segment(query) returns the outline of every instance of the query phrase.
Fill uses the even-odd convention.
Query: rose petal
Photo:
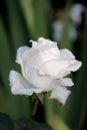
[[[76,60],[65,60],[59,59],[57,60],[51,60],[43,64],[40,68],[40,69],[39,73],[43,75],[47,75],[53,78],[60,78],[65,77],[68,73],[69,75],[72,70],[73,72],[76,71],[81,67],[82,63]]]
[[[60,78],[64,77],[66,73],[66,69],[67,69],[70,63],[69,62],[69,61],[55,60],[51,60],[47,62],[41,66],[39,73],[43,75],[47,75],[53,78]]]
[[[60,79],[61,81],[61,85],[59,86],[69,86],[69,87],[74,85],[74,84],[71,78],[64,78]]]
[[[57,87],[57,88],[53,90],[49,98],[51,99],[55,99],[58,100],[63,106],[65,104],[67,99],[71,92],[64,87]]]
[[[28,80],[26,80],[17,72],[13,70],[11,72],[10,70],[9,79],[12,93],[15,94],[28,95],[32,95],[34,91],[36,93],[40,93],[44,90],[42,89],[36,88],[32,86],[29,82],[26,81]]]
[[[75,57],[72,53],[72,52],[67,49],[61,49],[60,52],[60,58],[63,60],[71,60],[75,59]]]
[[[50,88],[51,90],[51,84],[53,84],[54,80],[49,77],[45,75],[44,76],[39,74],[38,70],[35,69],[30,66],[26,66],[25,72],[26,72],[25,78],[34,86],[38,88],[43,88],[45,92],[46,90],[47,92]]]
[[[26,46],[22,46],[24,47],[20,47],[17,51],[16,62],[17,63],[21,65],[22,73],[24,76],[25,74],[24,67],[25,65],[23,57],[24,54],[27,50],[29,53],[30,49],[30,48]]]
[[[24,65],[25,63],[24,67],[26,64],[26,63],[30,64],[32,67],[38,70],[41,65],[50,60],[54,59],[58,59],[59,55],[58,49],[56,47],[50,46],[45,46],[45,49],[44,47],[40,48],[35,49],[37,48],[31,48],[30,50],[28,49],[24,52],[22,57],[23,63]]]
[[[44,45],[56,45],[57,47],[57,43],[48,39],[46,39],[42,37],[41,36],[38,40],[38,45],[41,45],[39,44]]]
[[[21,64],[23,59],[22,60],[24,52],[27,50],[29,50],[29,47],[25,46],[21,47],[17,50],[16,62],[20,64]]]
[[[32,41],[32,47],[36,47],[38,43],[36,41],[30,40],[31,43]]]
[[[74,60],[74,63],[73,63],[69,66],[68,71],[72,71],[74,72],[77,71],[81,66],[82,64],[83,63],[77,60]]]
[[[83,63],[77,60],[75,60],[75,57],[72,53],[72,52],[67,49],[63,49],[61,50],[60,51],[60,56],[61,60],[66,60],[71,62],[69,67],[67,68],[68,72],[71,71],[75,72],[76,71],[81,67],[82,64]]]

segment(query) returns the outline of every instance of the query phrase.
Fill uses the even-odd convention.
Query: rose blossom
[[[71,91],[66,88],[66,86],[69,87],[73,85],[73,83],[71,79],[70,78],[66,78],[66,74],[67,75],[71,73],[71,71],[76,71],[80,68],[81,64],[81,62],[76,60],[74,55],[67,49],[60,49],[57,47],[57,43],[43,38],[39,38],[37,42],[31,40],[32,44],[32,48],[25,46],[20,47],[17,51],[17,53],[16,62],[21,65],[22,73],[22,75],[19,73],[13,70],[10,71],[9,78],[11,88],[11,92],[14,94],[27,95],[31,96],[34,93],[36,93],[40,99],[41,100],[42,100],[43,94],[43,92],[47,92],[49,91],[51,92],[49,98],[58,100],[60,103],[64,105],[67,99],[71,92]]]

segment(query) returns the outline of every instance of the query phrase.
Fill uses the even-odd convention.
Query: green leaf
[[[0,74],[1,72],[0,76],[2,76],[2,80],[7,90],[8,88],[7,89],[8,79],[8,75],[10,68],[12,64],[11,59],[11,55],[9,50],[10,48],[9,47],[7,35],[6,33],[2,19],[0,19]]]
[[[52,130],[49,126],[43,123],[41,123],[34,121],[31,123],[29,127],[26,127],[27,122],[28,120],[24,118],[20,118],[18,121],[18,122],[20,126],[20,130]]]
[[[70,129],[66,123],[59,117],[58,112],[60,112],[58,108],[58,102],[55,103],[55,100],[49,100],[47,96],[45,99],[45,107],[46,119],[48,123],[53,129],[54,130],[70,130]],[[57,110],[55,113],[55,108]]]
[[[43,37],[47,37],[48,35],[47,19],[48,15],[47,17],[47,7],[48,9],[47,4],[48,0],[36,0],[38,1],[32,0],[33,7],[34,13],[35,28],[35,30],[36,28],[37,38],[43,36]],[[49,5],[50,7],[50,2]]]
[[[11,119],[7,114],[3,113],[0,112],[0,130],[14,130],[14,125]]]
[[[37,35],[35,30],[35,26],[34,19],[35,21],[34,16],[34,12],[32,2],[32,0],[20,0],[20,3],[22,11],[24,15],[25,20],[28,30],[29,33],[32,38],[36,38],[37,36],[35,35]]]
[[[52,130],[48,125],[41,123],[36,122],[34,121],[31,125],[29,129],[32,130]]]
[[[47,37],[48,35],[47,19],[48,15],[47,17],[47,8],[48,8],[47,6],[48,0],[36,0],[38,1],[32,0],[20,0],[20,4],[24,15],[28,30],[28,31],[30,35],[32,39],[33,37],[33,40],[37,40],[37,38],[43,36],[43,37]],[[49,4],[50,6],[50,3]]]
[[[22,14],[20,7],[20,6],[17,0],[8,0],[10,1],[6,0],[7,11],[8,15],[8,22],[10,35],[11,39],[12,39],[11,44],[13,47],[15,51],[15,53],[18,48],[19,47],[27,43],[29,39],[27,38],[29,38],[27,34],[27,30],[26,27]]]
[[[70,25],[71,24],[70,21],[69,17],[70,19],[69,14],[71,5],[72,1],[73,0],[68,0],[70,1],[67,0],[67,3],[65,8],[64,13],[63,24],[64,22],[63,28],[62,39],[60,45],[61,48],[64,48],[71,49],[72,45],[71,47],[71,43],[69,35]]]

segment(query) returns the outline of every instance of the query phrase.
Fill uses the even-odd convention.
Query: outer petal
[[[74,85],[74,84],[71,78],[64,78],[60,79],[60,86],[69,86],[69,87]]]
[[[68,66],[70,65],[70,61],[56,60],[51,60],[47,62],[42,65],[39,72],[40,72],[40,74],[44,75],[48,75],[53,78],[60,78],[64,77],[67,71]]]
[[[72,53],[72,52],[67,49],[61,49],[60,52],[60,58],[63,60],[71,60],[75,59],[75,57]]]
[[[32,47],[36,47],[38,43],[36,41],[30,40],[31,43],[32,41]]]
[[[74,71],[72,72],[76,71],[81,67],[82,63],[80,61],[76,60],[75,61],[75,57],[72,53],[72,52],[67,49],[63,49],[61,50],[60,51],[60,59],[63,60],[70,61],[71,62],[68,68],[66,69],[69,71]]]
[[[23,55],[26,50],[29,50],[29,47],[25,46],[20,47],[17,51],[16,62],[20,64],[22,64],[23,60]]]
[[[68,67],[68,71],[72,71],[74,72],[77,71],[81,66],[82,64],[83,63],[77,60],[74,60],[72,64]]]
[[[37,42],[32,40],[29,41],[32,42],[32,47],[36,48],[35,47],[37,48],[40,47],[44,45],[47,46],[51,45],[52,46],[56,46],[57,48],[57,43],[48,39],[46,39],[42,37],[40,37]]]
[[[42,37],[41,36],[38,40],[38,45],[56,45],[57,47],[57,43],[48,39],[46,39]]]
[[[13,70],[12,70],[9,75],[9,79],[12,93],[15,94],[28,95],[32,95],[34,91],[36,93],[40,93],[44,90],[42,89],[36,88],[34,87],[28,82],[17,72]]]
[[[71,92],[64,87],[57,87],[57,88],[53,90],[49,98],[51,99],[55,99],[58,100],[63,106],[65,104],[67,99]]]
[[[30,51],[30,48],[26,46],[22,46],[24,47],[20,47],[17,51],[16,62],[21,65],[23,75],[25,75],[24,67],[25,65],[23,58],[23,56],[26,51]]]

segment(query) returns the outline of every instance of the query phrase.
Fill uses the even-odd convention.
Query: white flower
[[[69,75],[72,70],[73,72],[79,69],[81,65],[81,62],[77,61],[72,53],[67,49],[63,49],[59,50],[57,46],[57,43],[43,38],[39,38],[37,42],[33,41],[31,41],[32,43],[32,48],[30,48],[26,46],[20,47],[17,52],[16,62],[21,65],[22,73],[22,75],[17,72],[13,70],[10,71],[9,78],[11,89],[12,93],[15,94],[27,95],[31,95],[34,93],[36,93],[40,99],[41,101],[41,94],[43,97],[43,93],[41,92],[46,92],[51,91],[51,93],[49,97],[49,98],[53,99],[51,98],[57,99],[60,103],[64,105],[67,99],[71,92],[66,87],[74,85],[71,79],[69,78],[64,78],[68,73]]]
[[[62,38],[63,31],[64,25],[64,24],[63,20],[58,20],[54,21],[52,26],[53,30],[53,37],[55,41],[61,42]],[[68,33],[70,40],[74,42],[77,38],[78,36],[77,30],[76,29],[73,25],[69,24],[69,32]]]
[[[71,8],[70,13],[70,17],[75,26],[77,26],[81,24],[82,20],[81,12],[82,14],[85,10],[85,9],[84,5],[83,5],[79,3],[75,3],[77,4],[73,4],[73,6]]]

